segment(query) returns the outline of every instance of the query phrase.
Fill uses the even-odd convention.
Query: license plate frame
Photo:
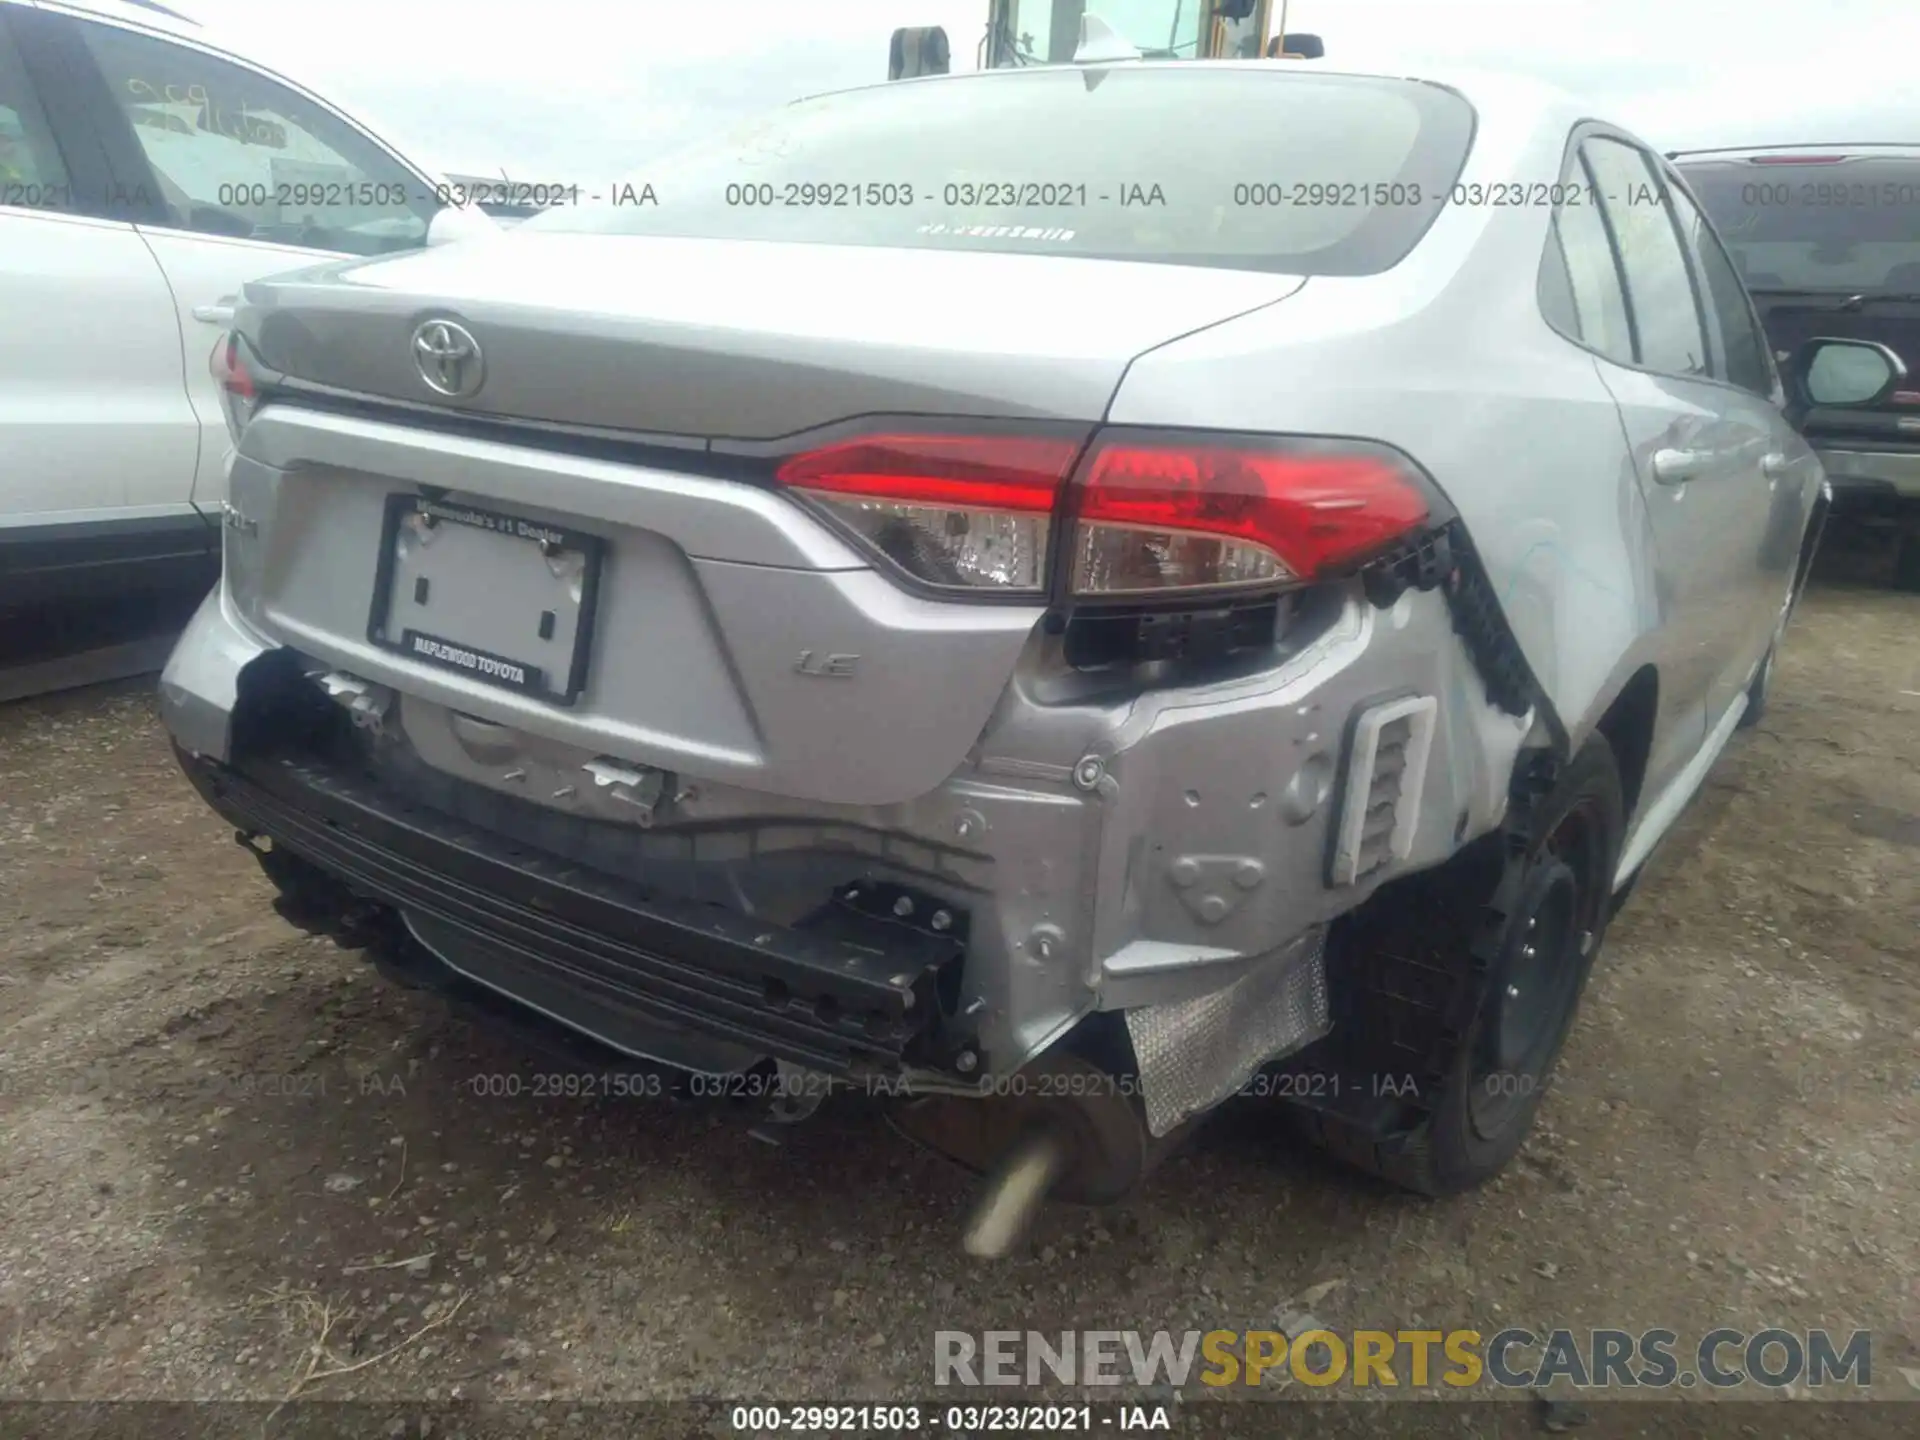
[[[386,651],[563,708],[574,706],[585,691],[606,543],[599,535],[524,516],[410,492],[394,492],[387,497],[367,628],[368,642]],[[575,606],[573,643],[565,657],[564,674],[552,673],[562,666],[545,667],[460,639],[423,629],[417,624],[389,625],[396,611],[394,589],[400,566],[400,528],[417,515],[431,515],[436,525],[450,524],[500,536],[546,559],[549,545],[559,554],[578,554],[581,565],[579,593]]]

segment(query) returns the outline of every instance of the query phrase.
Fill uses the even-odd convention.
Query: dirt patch
[[[895,1397],[928,1393],[934,1329],[1202,1328],[1269,1324],[1283,1300],[1335,1279],[1314,1310],[1330,1326],[1471,1326],[1872,1329],[1877,1393],[1920,1362],[1920,1007],[1914,938],[1920,915],[1920,600],[1830,585],[1808,597],[1761,728],[1740,738],[1616,925],[1538,1136],[1516,1166],[1483,1193],[1428,1204],[1363,1181],[1286,1142],[1259,1106],[1229,1112],[1122,1209],[1049,1213],[1031,1252],[996,1268],[969,1263],[956,1248],[967,1185],[850,1102],[832,1104],[781,1149],[754,1140],[752,1110],[570,1092],[523,1050],[280,923],[254,864],[177,775],[144,685],[91,691],[0,709],[0,1396],[27,1398],[450,1398]]]

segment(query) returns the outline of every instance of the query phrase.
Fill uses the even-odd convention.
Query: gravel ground
[[[1485,1191],[1441,1204],[1410,1198],[1352,1176],[1285,1140],[1262,1106],[1227,1111],[1124,1208],[1048,1213],[1028,1253],[989,1267],[958,1253],[967,1183],[893,1134],[865,1102],[831,1103],[783,1149],[750,1138],[751,1108],[535,1095],[542,1061],[276,919],[257,868],[175,771],[145,682],[0,708],[0,1399],[123,1399],[600,1400],[706,1396],[875,1401],[931,1393],[932,1332],[940,1328],[1205,1328],[1266,1326],[1303,1297],[1330,1327],[1668,1326],[1688,1338],[1720,1325],[1874,1331],[1874,1394],[1920,1399],[1920,999],[1915,967],[1920,898],[1920,599],[1831,582],[1810,594],[1784,653],[1768,718],[1738,740],[1616,924],[1539,1131],[1520,1162]]]

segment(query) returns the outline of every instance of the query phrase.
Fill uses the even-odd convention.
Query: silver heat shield
[[[1324,958],[1326,930],[1315,926],[1243,978],[1218,992],[1184,1001],[1129,1009],[1125,1014],[1139,1070],[1149,1132],[1156,1138],[1166,1135],[1182,1121],[1221,1102],[1244,1084],[1260,1067],[1326,1035],[1330,1025]]]

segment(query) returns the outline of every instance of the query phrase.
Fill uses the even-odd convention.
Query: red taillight
[[[251,417],[258,394],[254,380],[245,363],[238,333],[231,333],[218,342],[209,358],[209,368],[214,379],[221,389],[221,404],[230,435],[237,445],[244,429]]]
[[[1175,444],[1141,444],[1115,439],[1096,446],[1077,499],[1074,589],[1083,593],[1112,593],[1179,585],[1231,585],[1311,579],[1377,552],[1426,522],[1430,510],[1425,493],[1407,469],[1387,452]]]
[[[1287,585],[1316,579],[1375,555],[1430,522],[1430,491],[1413,467],[1391,450],[1367,444],[1302,440],[1231,442],[1159,432],[1106,431],[1095,440],[1063,512],[1071,524],[1071,591],[1089,597]],[[1051,521],[1083,442],[1077,437],[982,436],[898,433],[860,437],[792,457],[776,471],[780,483],[802,493],[916,580],[945,590],[1026,595],[1050,589]]]
[[[986,436],[878,435],[829,446],[789,459],[777,471],[779,483],[821,494],[868,497],[928,505],[1049,513],[1082,442],[1076,439]]]
[[[240,352],[240,342],[237,334],[229,334],[215,348],[210,360],[210,368],[216,381],[229,393],[248,400],[255,398],[256,392],[252,377],[246,368]]]
[[[790,458],[775,472],[779,483],[804,493],[913,578],[932,587],[977,593],[1025,594],[1045,588],[1052,514],[1062,486],[1083,443],[1082,437],[882,434],[831,445]]]

